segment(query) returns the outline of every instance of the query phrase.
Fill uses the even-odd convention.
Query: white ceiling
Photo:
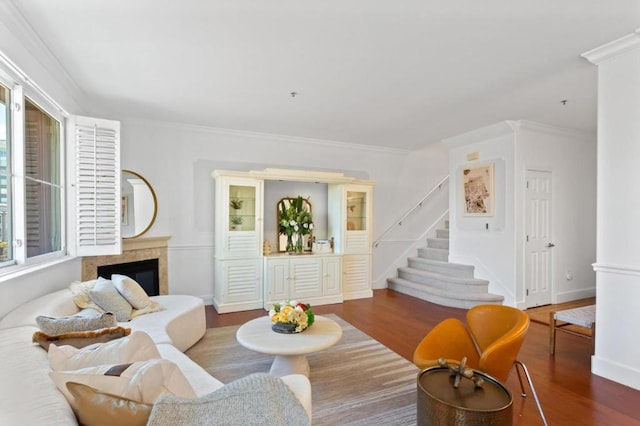
[[[411,149],[506,119],[522,119],[592,132],[596,124],[596,67],[579,56],[586,51],[630,33],[640,27],[640,0],[387,0],[93,0],[11,0],[90,102],[93,108],[111,119],[130,117],[398,148]]]

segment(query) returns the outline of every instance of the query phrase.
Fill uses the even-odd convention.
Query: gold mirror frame
[[[132,235],[122,235],[122,239],[130,239],[139,237],[148,231],[154,223],[157,215],[157,210],[158,206],[156,194],[152,186],[143,176],[136,172],[124,169],[121,172],[121,181],[124,180],[125,174],[129,174],[145,183],[146,186],[150,193],[153,203],[153,213],[147,225],[143,230]],[[122,198],[121,215],[121,227],[125,222],[125,218],[128,218],[129,212],[129,202],[127,196],[121,193]]]
[[[280,234],[281,207],[284,203],[295,201],[298,197],[282,197],[278,202],[276,206],[276,215],[277,219],[276,228],[278,231],[278,252],[286,252],[287,239],[285,235]],[[313,241],[313,231],[310,231],[310,233],[304,236],[303,246],[303,250],[308,251],[309,249],[309,241]],[[311,215],[312,212],[312,206],[308,199],[303,199],[303,202]],[[288,204],[285,204],[285,207],[288,207]]]

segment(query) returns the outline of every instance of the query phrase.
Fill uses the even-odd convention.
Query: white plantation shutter
[[[121,216],[120,179],[120,122],[76,116],[71,119],[69,143],[73,145],[75,160],[75,186],[75,231],[76,251],[78,256],[112,255],[121,253],[121,234],[120,230]]]

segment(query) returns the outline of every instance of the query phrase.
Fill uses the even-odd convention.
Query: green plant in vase
[[[243,204],[243,200],[241,200],[237,198],[232,198],[230,201],[230,207],[234,209],[234,210],[238,210],[242,209]]]
[[[232,228],[235,229],[243,223],[243,218],[240,216],[239,216],[235,215],[237,216],[232,216],[230,220],[231,220]]]
[[[303,237],[311,233],[313,229],[313,222],[311,213],[305,206],[304,200],[301,195],[291,201],[288,206],[281,204],[279,229],[279,233],[287,237],[287,241],[286,252],[303,252]],[[294,245],[294,236],[298,237],[297,238]]]

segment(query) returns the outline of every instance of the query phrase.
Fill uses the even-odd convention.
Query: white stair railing
[[[443,178],[424,196],[413,206],[408,210],[396,221],[386,230],[381,234],[379,238],[375,240],[374,245],[373,243],[374,248],[385,242],[399,242],[396,240],[387,240],[386,237],[399,227],[401,227],[404,221],[412,215],[418,209],[424,206],[428,199],[435,194],[441,190],[444,184],[448,182],[449,178],[448,175]],[[406,242],[411,242],[415,240],[413,240]]]

